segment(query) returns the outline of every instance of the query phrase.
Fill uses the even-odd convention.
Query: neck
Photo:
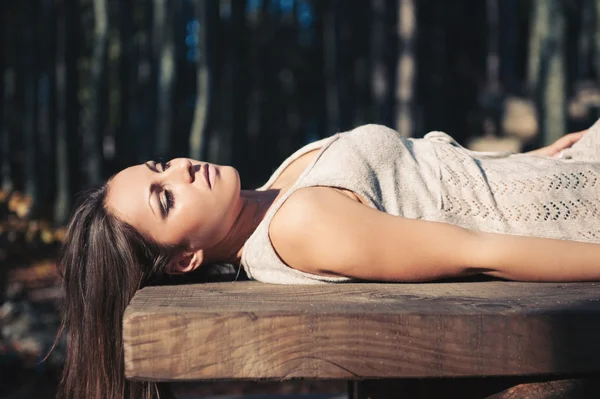
[[[240,194],[241,206],[233,225],[223,240],[210,250],[205,252],[205,261],[208,263],[215,263],[224,262],[238,264],[240,263],[242,251],[245,243],[263,219],[266,213],[278,196],[280,190],[268,190],[264,191],[246,190],[242,190]]]

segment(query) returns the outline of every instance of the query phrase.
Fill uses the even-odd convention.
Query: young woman
[[[422,139],[405,139],[389,128],[371,124],[306,145],[287,159],[261,189],[242,191],[236,169],[181,158],[165,163],[150,161],[121,171],[100,188],[88,194],[71,219],[60,261],[65,293],[63,330],[68,331],[68,352],[62,386],[65,398],[88,398],[157,397],[156,386],[124,381],[121,321],[125,308],[138,288],[155,282],[164,274],[181,274],[203,269],[214,263],[231,263],[244,269],[249,277],[263,282],[302,284],[372,280],[406,282],[424,281],[482,273],[508,279],[534,281],[600,280],[600,121],[587,132],[569,134],[549,147],[525,154],[468,151],[445,133],[431,132]]]

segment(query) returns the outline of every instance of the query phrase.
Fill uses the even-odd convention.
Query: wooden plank
[[[248,282],[149,287],[139,290],[124,314],[125,365],[127,377],[133,379],[162,380],[229,379],[286,379],[291,378],[344,379],[419,377],[526,375],[530,374],[600,372],[600,283],[547,284],[494,281],[486,282],[419,284],[356,284],[305,286],[282,286]]]

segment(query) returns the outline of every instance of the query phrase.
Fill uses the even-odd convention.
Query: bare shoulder
[[[370,209],[332,188],[326,187],[310,187],[298,190],[290,196],[274,216],[269,227],[269,233],[271,241],[278,255],[287,265],[296,269],[311,273],[325,275],[339,275],[335,270],[335,265],[338,257],[347,242],[340,232],[349,227],[347,217],[360,218],[361,211]]]
[[[329,276],[345,276],[370,280],[405,281],[422,281],[473,273],[472,267],[477,263],[465,256],[476,248],[478,236],[469,230],[444,223],[411,219],[390,215],[362,204],[331,188],[323,187],[303,188],[292,194],[275,215],[269,227],[269,235],[274,248],[281,260],[292,268],[315,274]]]

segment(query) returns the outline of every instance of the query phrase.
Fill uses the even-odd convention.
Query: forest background
[[[407,137],[421,137],[431,130],[443,130],[471,149],[525,151],[549,144],[568,132],[586,128],[600,116],[600,0],[73,0],[19,0],[0,3],[0,398],[42,397],[40,391],[51,396],[62,361],[64,343],[45,363],[40,363],[51,343],[57,326],[56,302],[59,297],[55,258],[68,217],[80,191],[98,184],[122,168],[151,159],[185,156],[237,167],[245,189],[261,185],[285,157],[306,143],[367,123],[380,123],[394,128]]]

